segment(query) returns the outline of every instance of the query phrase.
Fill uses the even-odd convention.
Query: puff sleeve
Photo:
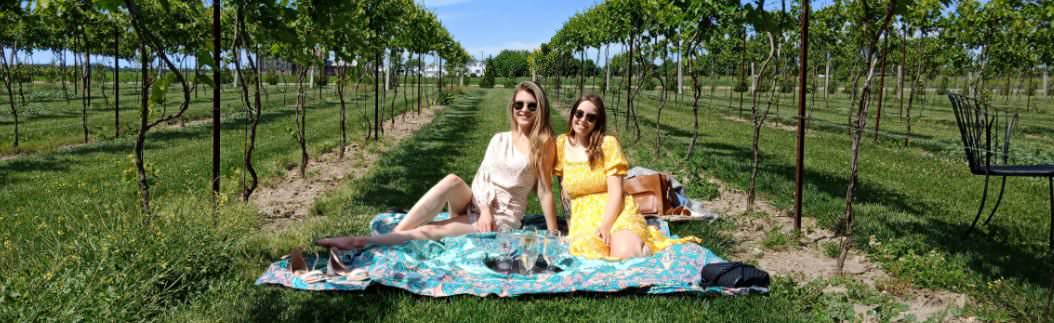
[[[559,177],[563,177],[563,164],[565,159],[564,154],[564,150],[566,139],[566,134],[562,134],[557,137],[555,142],[556,148],[556,152],[557,156],[553,169],[553,175]]]
[[[602,144],[602,148],[604,160],[604,168],[606,176],[626,176],[629,167],[628,163],[624,157],[618,140],[612,136],[605,136]]]

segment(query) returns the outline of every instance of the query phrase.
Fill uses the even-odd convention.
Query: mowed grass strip
[[[244,246],[247,256],[239,265],[241,276],[230,277],[166,319],[173,321],[468,321],[698,321],[733,322],[756,321],[806,322],[845,320],[853,318],[852,301],[884,304],[888,310],[879,310],[881,317],[891,318],[896,312],[889,300],[856,285],[852,300],[842,296],[823,295],[822,291],[830,282],[814,282],[799,288],[790,279],[776,279],[772,295],[764,297],[703,297],[695,295],[648,295],[635,291],[605,294],[587,293],[506,298],[465,296],[438,298],[418,296],[402,290],[380,286],[371,287],[364,292],[348,293],[305,292],[250,284],[268,265],[296,245],[305,245],[317,237],[368,232],[367,223],[376,213],[391,207],[407,208],[446,173],[456,173],[471,182],[491,136],[509,128],[505,110],[513,91],[505,89],[473,90],[457,99],[430,124],[384,157],[368,175],[329,195],[320,211],[328,216],[310,218],[301,225],[276,234],[256,234]],[[698,234],[717,243],[727,244],[713,226],[695,224],[678,228],[678,232]],[[558,133],[566,131],[566,121],[554,110],[551,116]],[[532,201],[529,212],[540,213],[537,202]]]
[[[256,231],[261,220],[256,211],[237,200],[242,174],[244,119],[227,118],[222,128],[222,192],[217,224],[211,211],[209,178],[211,127],[205,126],[153,130],[148,138],[145,158],[152,188],[154,216],[141,214],[131,155],[134,142],[129,138],[108,140],[54,152],[45,152],[0,162],[0,257],[8,261],[0,270],[0,322],[18,322],[51,319],[62,321],[125,321],[157,319],[217,284],[222,284],[244,257],[246,238]],[[263,183],[268,182],[296,166],[300,152],[293,136],[294,111],[265,105],[254,161]],[[333,97],[309,102],[307,109],[307,142],[312,157],[335,148],[339,140],[339,105]],[[373,150],[387,142],[363,142],[364,129],[358,125],[360,107],[349,104],[349,140]],[[396,103],[396,113],[416,108],[416,100],[412,96],[404,106],[401,96]]]

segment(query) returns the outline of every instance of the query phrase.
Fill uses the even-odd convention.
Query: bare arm
[[[553,170],[555,163],[555,144],[551,141],[544,146],[545,152],[543,155],[542,165],[539,176],[537,192],[545,218],[548,231],[554,233],[559,231],[552,188],[552,182]]]
[[[623,208],[624,202],[622,184],[622,176],[607,176],[608,196],[608,200],[606,204],[602,221],[596,232],[605,244],[610,244],[610,236],[612,227],[617,220]]]

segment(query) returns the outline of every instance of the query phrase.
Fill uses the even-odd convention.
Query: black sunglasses
[[[526,105],[527,110],[531,112],[535,112],[538,108],[538,106],[537,102],[528,102],[530,103],[523,101],[514,101],[513,106],[514,110],[519,111],[523,109]]]
[[[576,110],[574,114],[575,118],[581,119],[584,117],[586,121],[590,123],[594,123],[597,121],[598,115],[594,113],[586,113],[582,110]]]

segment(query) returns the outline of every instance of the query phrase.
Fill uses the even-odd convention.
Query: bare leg
[[[405,231],[394,232],[381,235],[362,237],[349,236],[343,237],[322,239],[315,242],[315,244],[326,247],[342,249],[353,249],[366,247],[368,245],[393,245],[412,240],[438,240],[444,237],[463,235],[470,233],[477,232],[474,222],[470,220],[468,216],[456,216],[450,219],[424,225]]]
[[[411,230],[430,222],[442,210],[444,206],[449,205],[449,211],[452,216],[465,214],[467,208],[472,199],[472,190],[459,176],[450,174],[441,180],[420,198],[410,210],[405,217],[393,230],[393,232],[403,232]]]
[[[351,249],[362,248],[368,245],[393,245],[412,240],[437,240],[443,237],[466,234],[476,231],[474,224],[465,214],[468,206],[472,199],[472,193],[470,188],[464,181],[454,174],[449,174],[424,194],[391,233],[382,235],[363,237],[351,236],[322,239],[315,242],[317,245],[342,249]],[[439,212],[448,205],[452,218],[447,220],[429,224]]]
[[[611,234],[610,257],[625,259],[643,256],[642,252],[643,248],[643,242],[641,238],[631,231],[623,230]]]

